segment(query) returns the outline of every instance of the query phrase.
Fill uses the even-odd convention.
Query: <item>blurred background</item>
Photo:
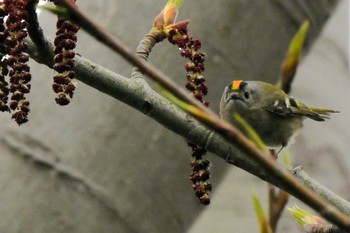
[[[79,82],[73,101],[69,106],[61,107],[55,104],[55,95],[51,89],[53,73],[51,69],[31,61],[32,90],[28,97],[31,102],[30,122],[18,127],[7,114],[0,114],[0,144],[1,148],[0,165],[0,232],[151,232],[188,232],[192,233],[227,232],[258,232],[258,225],[253,209],[251,193],[256,192],[266,201],[267,184],[236,167],[230,166],[214,155],[207,155],[214,164],[211,171],[214,190],[210,207],[200,205],[194,195],[188,177],[190,173],[190,150],[182,138],[135,110]],[[277,81],[281,63],[291,39],[304,20],[309,19],[311,24],[305,51],[291,94],[312,105],[333,108],[342,112],[325,123],[306,121],[305,128],[291,149],[294,164],[303,166],[311,176],[345,198],[350,200],[348,141],[350,130],[347,121],[349,114],[349,0],[290,1],[286,0],[217,0],[191,0],[183,3],[178,20],[190,19],[189,33],[202,41],[202,49],[207,55],[205,76],[209,87],[208,99],[212,108],[216,111],[224,87],[233,79],[262,80],[273,83]],[[120,0],[103,0],[99,1],[78,1],[79,8],[133,49],[151,26],[154,18],[166,4],[165,0],[134,1]],[[114,72],[129,77],[132,68],[118,55],[113,53],[84,32],[79,31],[77,52]],[[155,46],[149,60],[181,85],[185,83],[184,60],[174,46],[164,42]],[[53,39],[55,33],[55,16],[41,11],[40,20],[46,36]],[[286,213],[279,224],[278,232],[303,232]],[[297,201],[291,200],[289,206]]]

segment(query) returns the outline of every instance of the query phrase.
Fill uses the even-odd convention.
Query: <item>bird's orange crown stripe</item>
[[[234,80],[231,87],[232,90],[238,90],[240,88],[240,84],[241,84],[243,80]]]

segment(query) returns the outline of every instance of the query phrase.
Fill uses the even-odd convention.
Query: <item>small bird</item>
[[[303,125],[302,123],[304,119],[309,118],[319,122],[329,118],[330,113],[337,113],[338,111],[307,106],[301,102],[289,96],[282,90],[276,86],[260,81],[249,81],[235,80],[226,87],[222,96],[220,106],[220,112],[221,118],[235,125],[233,114],[237,113],[248,122],[250,126],[254,129],[268,147],[280,147],[282,148],[287,146],[291,138]]]

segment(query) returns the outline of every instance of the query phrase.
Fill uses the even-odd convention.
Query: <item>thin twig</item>
[[[139,110],[174,132],[201,146],[205,146],[209,151],[214,153],[231,163],[264,180],[276,186],[281,188],[302,201],[308,204],[308,200],[295,189],[288,186],[277,177],[271,176],[265,168],[260,166],[246,154],[226,141],[223,137],[216,133],[210,131],[194,119],[190,118],[184,113],[172,105],[166,100],[153,91],[146,83],[143,79],[132,80],[117,74],[100,66],[85,58],[78,56],[76,58],[76,69],[77,79],[92,87],[117,99]],[[35,45],[27,40],[29,50],[28,51],[32,58],[39,62],[49,63],[48,59],[37,59],[39,54]],[[342,206],[346,206],[344,213],[350,214],[350,203],[343,203]],[[328,191],[320,189],[320,194]],[[341,208],[337,204],[337,208]]]
[[[288,201],[288,193],[270,184],[268,185],[269,207],[269,221],[271,229],[273,233],[276,232],[277,224],[284,209]]]
[[[332,207],[319,197],[315,195],[312,191],[305,187],[299,182],[289,173],[279,168],[277,164],[269,156],[269,154],[261,152],[254,144],[232,125],[220,119],[217,115],[207,108],[203,107],[199,102],[189,96],[182,88],[177,85],[167,76],[150,64],[139,59],[128,49],[118,41],[114,40],[112,36],[103,29],[83,15],[69,0],[62,0],[61,2],[68,10],[72,20],[74,21],[100,41],[105,41],[104,43],[117,52],[134,65],[140,68],[140,70],[157,82],[161,83],[166,88],[179,98],[184,101],[195,106],[209,116],[212,122],[203,122],[206,124],[211,123],[210,127],[214,128],[219,132],[227,139],[232,142],[236,142],[242,149],[272,176],[283,181],[286,191],[294,190],[294,195],[298,198],[302,200],[321,214],[325,218],[344,229],[350,230],[350,218]]]
[[[168,76],[149,63],[135,56],[133,52],[125,46],[122,42],[115,38],[103,28],[91,20],[85,15],[73,4],[68,0],[62,0],[61,2],[62,6],[66,7],[69,12],[70,19],[74,21],[99,41],[118,53],[133,65],[139,68],[141,72],[145,73],[149,77],[163,86],[178,98],[196,107],[209,116],[212,120],[212,127],[213,127],[222,133],[231,141],[236,141],[246,152],[254,157],[268,169],[275,168],[271,170],[280,170],[275,163],[270,157],[270,155],[261,151],[243,134],[231,124],[221,119],[210,109],[205,107],[198,101],[187,93],[183,88],[178,85]],[[202,122],[207,124],[209,122]]]
[[[62,0],[60,4],[68,9],[70,18],[75,22],[88,33],[99,41],[107,46],[111,49],[119,54],[134,66],[138,67],[143,73],[151,78],[155,81],[161,83],[164,87],[170,91],[179,98],[193,105],[207,113],[215,114],[210,110],[205,108],[195,99],[188,95],[188,93],[171,81],[171,78],[161,71],[149,63],[135,56],[133,51],[132,51],[119,40],[113,36],[108,32],[96,23],[91,20],[85,15],[69,0]]]

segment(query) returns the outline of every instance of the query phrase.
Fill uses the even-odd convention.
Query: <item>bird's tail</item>
[[[317,114],[312,114],[311,116],[307,116],[314,120],[319,121],[323,121],[330,118],[330,114],[333,113],[339,113],[339,111],[331,110],[332,109],[327,109],[311,107],[308,109]]]

